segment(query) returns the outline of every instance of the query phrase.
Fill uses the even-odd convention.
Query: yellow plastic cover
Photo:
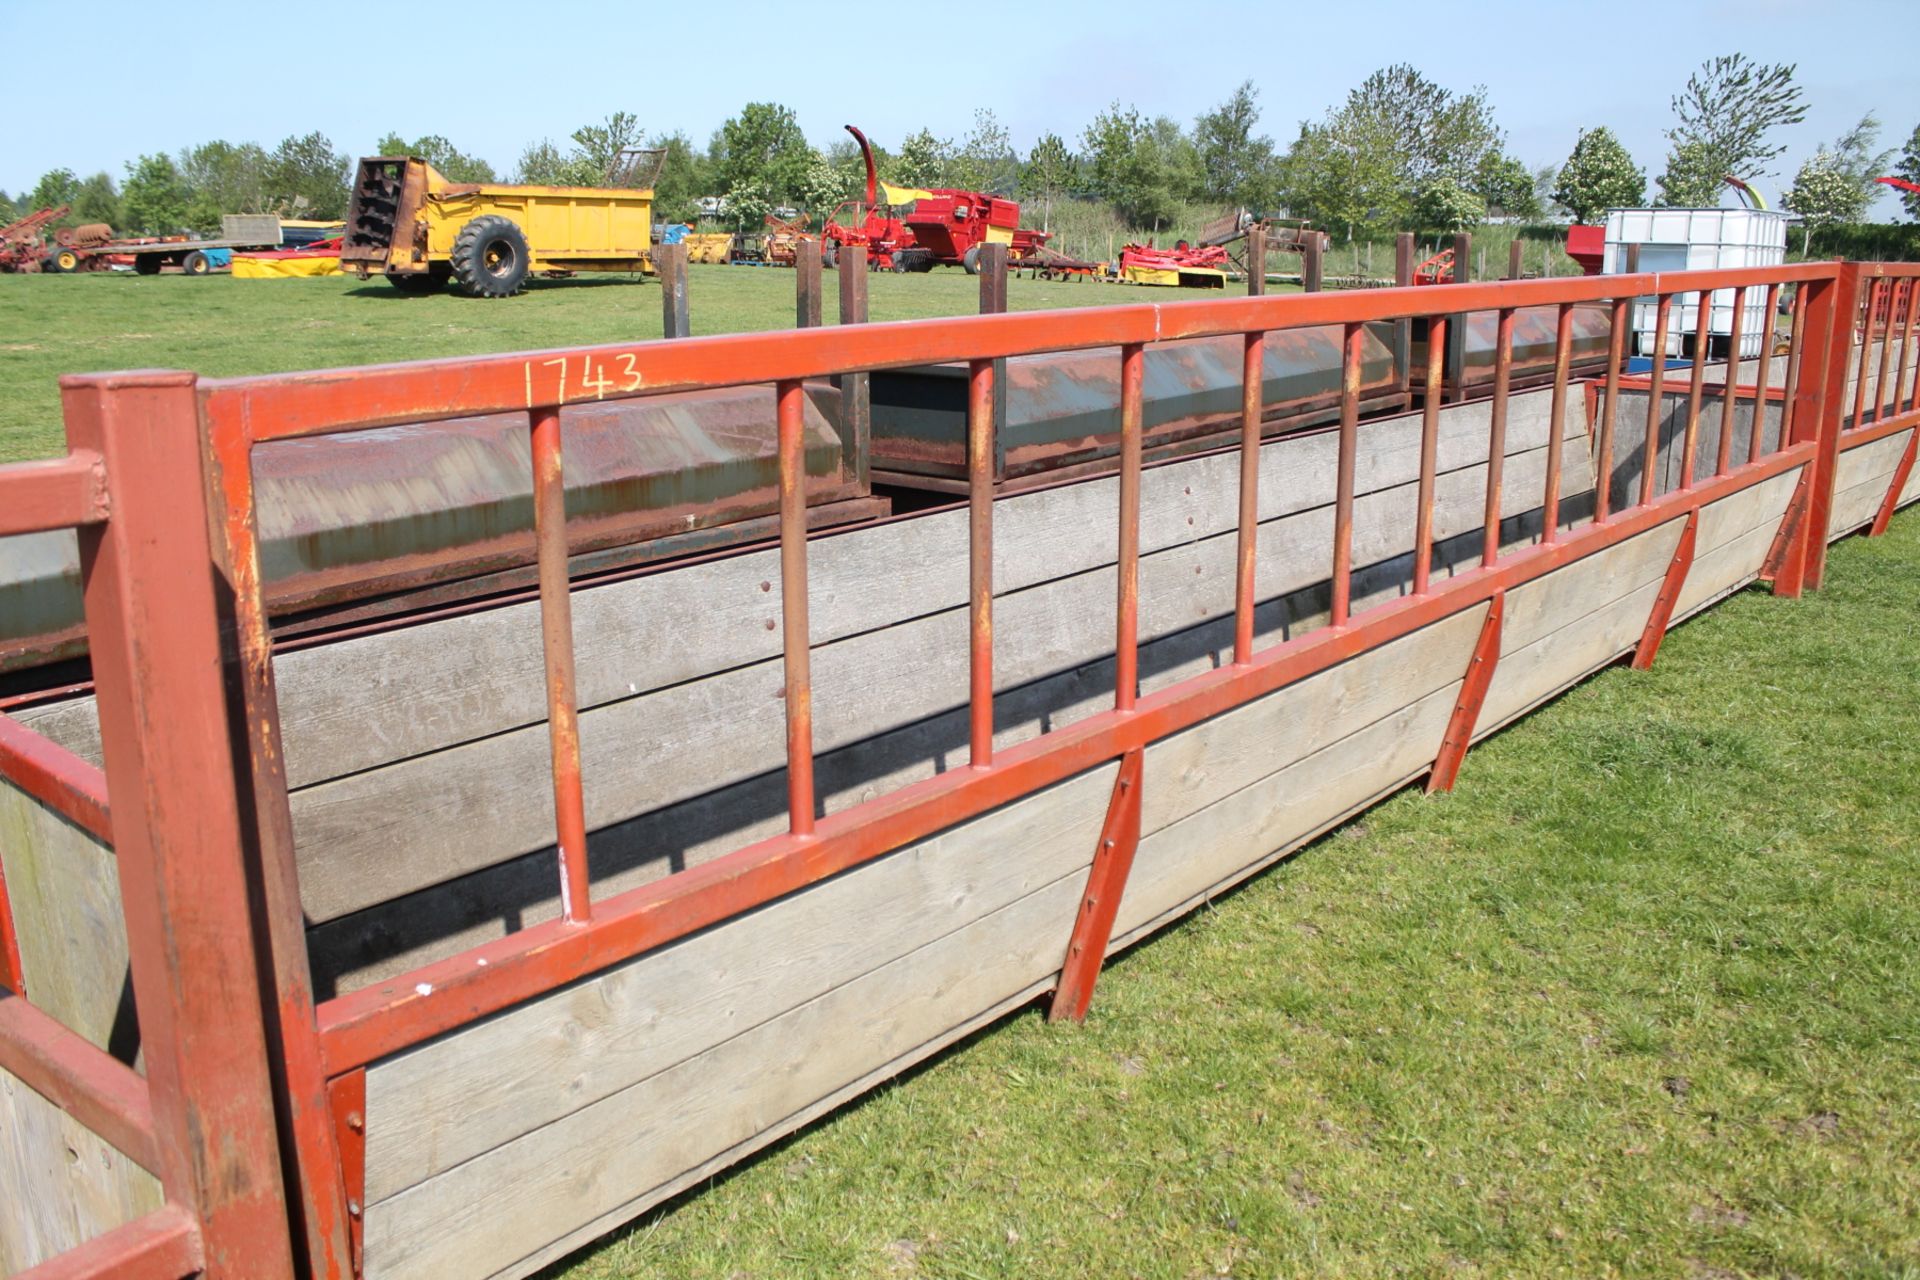
[[[933,198],[933,193],[927,190],[898,187],[881,181],[879,185],[883,200],[888,204],[897,205],[904,204],[918,200]]]
[[[273,258],[253,257],[235,254],[232,264],[232,275],[237,278],[256,279],[312,277],[342,274],[340,259],[335,256],[312,256]]]

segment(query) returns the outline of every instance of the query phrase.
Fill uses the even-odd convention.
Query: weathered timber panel
[[[0,1276],[11,1276],[159,1208],[163,1200],[157,1180],[11,1074],[0,1069]]]
[[[1830,510],[1829,539],[1839,538],[1871,522],[1879,511],[1912,432],[1902,431],[1841,452],[1836,469],[1834,495]]]

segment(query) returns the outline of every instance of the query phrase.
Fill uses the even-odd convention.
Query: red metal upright
[[[1631,662],[1633,669],[1645,670],[1651,667],[1671,620],[1672,614],[1694,558],[1698,518],[1698,509],[1689,511],[1668,568]]]
[[[208,507],[198,452],[199,416],[192,375],[149,371],[61,380],[69,441],[105,457],[111,520],[80,533],[84,593],[107,779],[114,802],[113,832],[162,1187],[168,1200],[197,1218],[208,1277],[256,1280],[293,1274],[294,1250],[284,1185],[263,1003],[264,942],[255,929],[247,846],[244,749],[230,738],[219,620],[225,610],[213,580]]]
[[[1140,838],[1142,751],[1136,748],[1123,755],[1081,906],[1068,945],[1060,982],[1049,1008],[1049,1021],[1085,1020]]]
[[[1426,785],[1427,794],[1452,789],[1474,735],[1480,713],[1495,673],[1502,643],[1504,616],[1504,590],[1493,593],[1446,731]]]
[[[1806,354],[1815,359],[1811,377],[1803,366],[1801,384],[1795,394],[1795,441],[1812,440],[1815,444],[1800,555],[1800,586],[1816,590],[1822,585],[1836,476],[1851,343],[1859,300],[1860,266],[1850,262],[1839,264],[1834,280],[1810,282],[1803,286],[1807,340],[1815,346]]]

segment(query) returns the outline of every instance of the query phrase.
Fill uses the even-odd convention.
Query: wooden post
[[[687,252],[685,244],[662,244],[654,255],[663,290],[663,336],[670,339],[690,336],[687,284]]]
[[[843,449],[850,453],[848,473],[856,476],[863,493],[869,481],[869,466],[871,410],[869,374],[845,374],[837,380],[841,392]],[[864,324],[869,320],[867,250],[864,246],[842,246],[838,256],[839,324]]]
[[[1524,244],[1518,236],[1510,242],[1509,261],[1507,275],[1507,280],[1517,280],[1523,277],[1523,263],[1522,259]]]
[[[1006,313],[1008,303],[1008,245],[989,242],[982,246],[979,262],[979,310],[982,315]],[[1006,359],[995,359],[993,363],[993,474],[996,480],[1004,475],[1004,445],[1007,399]]]
[[[1326,242],[1325,233],[1309,232],[1303,245],[1303,289],[1308,292],[1321,292],[1323,280],[1323,258]]]
[[[1468,317],[1461,314],[1448,328],[1445,376],[1451,381],[1451,394],[1446,398],[1454,403],[1463,403],[1466,397],[1465,374],[1466,333]],[[1454,236],[1453,278],[1455,283],[1470,283],[1474,276],[1471,260],[1472,248],[1472,235],[1461,231]]]
[[[1249,297],[1265,295],[1267,252],[1264,226],[1257,224],[1248,229],[1246,239],[1247,286],[1246,291]]]
[[[1396,236],[1395,255],[1395,286],[1408,287],[1412,286],[1415,263],[1415,238],[1412,232],[1401,232]],[[1404,392],[1410,388],[1411,357],[1411,320],[1395,321],[1395,349],[1400,389]]]
[[[815,240],[801,240],[796,247],[796,328],[819,328],[823,323],[822,300],[822,256],[820,243]]]

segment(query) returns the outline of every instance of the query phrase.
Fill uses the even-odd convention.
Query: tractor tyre
[[[500,298],[521,292],[529,271],[529,252],[524,233],[511,219],[495,215],[484,215],[468,222],[456,236],[452,253],[451,271],[458,291],[470,297]]]
[[[891,269],[894,273],[903,274],[909,270],[909,258],[906,250],[895,250],[890,256]]]
[[[209,274],[211,270],[211,264],[205,252],[195,250],[185,255],[181,261],[181,266],[184,273],[191,276],[203,276]]]
[[[961,264],[967,275],[978,275],[981,252],[981,246],[976,244],[965,251],[962,257]]]
[[[45,263],[46,269],[52,272],[64,274],[77,272],[81,265],[80,255],[73,248],[61,247],[47,257]]]
[[[144,275],[156,275],[160,273],[164,265],[162,257],[157,254],[143,254],[134,255],[134,269],[137,274]]]
[[[409,294],[427,294],[444,289],[451,276],[451,269],[447,264],[435,263],[430,265],[426,272],[416,273],[387,273],[385,279],[399,291]]]

